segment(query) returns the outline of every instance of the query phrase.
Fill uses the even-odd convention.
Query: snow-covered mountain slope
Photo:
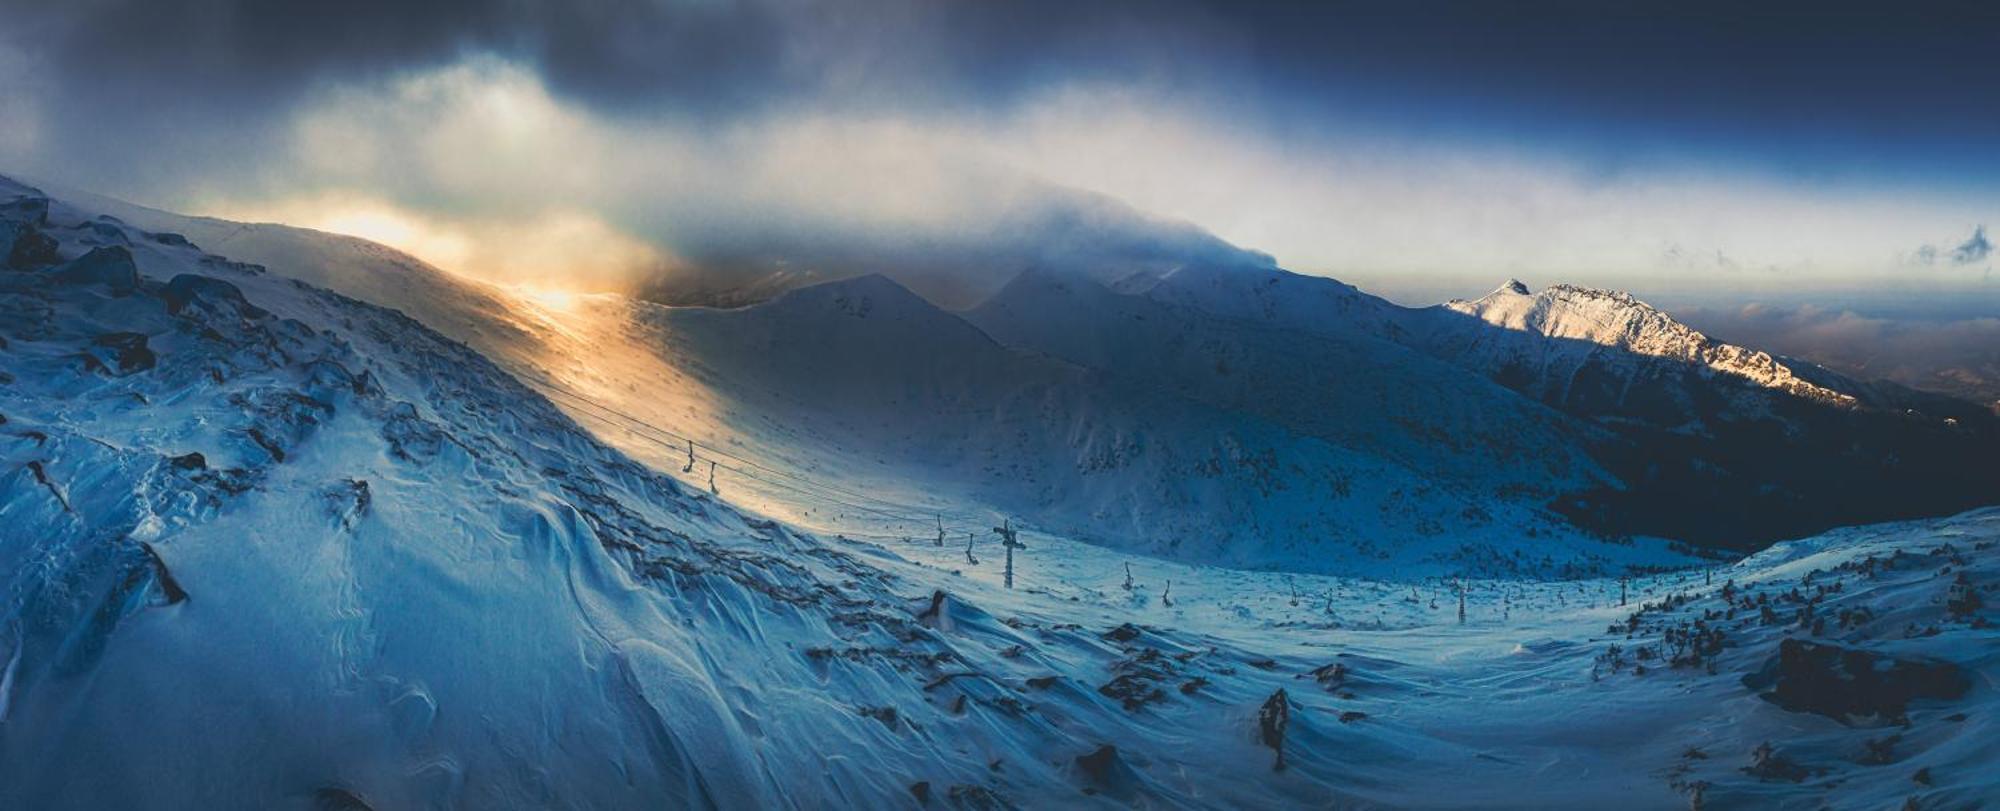
[[[979,531],[1007,517],[1044,529],[1185,560],[1309,571],[1369,571],[1410,576],[1467,571],[1581,572],[1675,560],[1656,544],[1607,544],[1545,509],[1559,495],[1606,485],[1605,476],[1547,425],[1558,416],[1471,377],[1404,376],[1414,387],[1349,384],[1277,407],[1250,397],[1177,389],[1016,353],[887,279],[864,277],[812,287],[745,310],[667,308],[610,295],[547,298],[466,281],[369,242],[294,228],[189,218],[78,194],[90,210],[221,246],[286,275],[403,312],[484,354],[545,393],[613,444],[664,471],[682,473],[684,437],[725,453],[718,485],[731,500],[816,529],[859,535],[930,537],[935,517]],[[1322,377],[1361,377],[1425,359],[1371,339],[1372,346],[1331,348]],[[1261,335],[1238,350],[1242,367],[1275,384],[1282,375],[1282,341]],[[672,432],[671,437],[608,414],[606,408]],[[706,461],[682,477],[705,488]],[[772,483],[759,470],[784,473],[786,482]],[[1403,358],[1370,356],[1378,347]],[[800,487],[829,498],[801,498]]]
[[[1022,558],[1023,590],[1001,588],[993,560],[974,566],[925,543],[882,547],[827,541],[746,515],[630,462],[476,354],[408,318],[55,205],[46,219],[9,206],[9,267],[0,271],[0,572],[0,805],[25,808],[1100,807],[1680,805],[1696,792],[1713,805],[1873,808],[1905,798],[1949,806],[1976,802],[1996,791],[1989,749],[1998,514],[1854,531],[1784,546],[1715,573],[1685,572],[1630,582],[1632,609],[1616,607],[1617,581],[1469,583],[1464,623],[1441,587],[1186,567],[1035,536]],[[1788,637],[1889,657],[1914,676],[1858,698],[1793,699],[1837,671]],[[1721,641],[1679,668],[1670,662],[1698,618]]]
[[[1710,373],[1732,375],[1756,386],[1838,406],[1858,405],[1855,396],[1810,382],[1770,354],[1716,341],[1626,293],[1559,284],[1534,293],[1518,280],[1511,280],[1477,300],[1455,300],[1444,305],[1445,310],[1469,316],[1508,332],[1462,331],[1471,345],[1456,350],[1467,353],[1488,352],[1495,356],[1480,361],[1495,367],[1511,365],[1533,368],[1538,379],[1553,387],[1573,380],[1584,365],[1605,356],[1608,348],[1639,359],[1658,359],[1679,368],[1694,367]],[[1509,340],[1521,332],[1555,340]],[[1564,393],[1550,392],[1553,397],[1564,398]]]
[[[2000,469],[1980,461],[2000,451],[2000,424],[1979,410],[1843,379],[1814,367],[1774,360],[1806,385],[1859,400],[1857,409],[1754,384],[1741,376],[1616,345],[1507,328],[1445,308],[1406,310],[1331,280],[1248,265],[1198,262],[1124,278],[1102,298],[1082,302],[1027,284],[1010,289],[1007,317],[965,314],[1015,348],[1043,352],[1085,367],[1085,375],[1009,358],[986,341],[930,338],[915,321],[896,331],[856,317],[784,327],[772,316],[660,307],[615,296],[539,295],[467,281],[372,243],[299,229],[182,217],[81,195],[86,209],[227,248],[232,256],[402,312],[479,351],[545,394],[607,441],[662,470],[680,474],[686,438],[726,454],[717,478],[731,500],[820,530],[901,537],[931,535],[934,513],[978,530],[1008,516],[1069,533],[1199,559],[1331,569],[1360,560],[1344,551],[1319,557],[1300,552],[1322,519],[1339,549],[1398,549],[1392,569],[1434,557],[1446,528],[1473,542],[1541,545],[1503,531],[1512,513],[1541,535],[1660,536],[1744,550],[1842,524],[1946,513],[2000,500]],[[1374,483],[1373,464],[1395,472],[1339,505],[1309,504],[1302,488],[1268,492],[1267,449],[1304,458],[1288,479],[1329,475]],[[760,469],[879,495],[889,510],[804,499],[747,472]],[[805,375],[772,376],[792,354],[836,360],[852,384]],[[1281,544],[1216,552],[1251,527],[1291,533]],[[1142,442],[1149,458],[1107,472],[1104,453]],[[947,336],[966,332],[948,313],[923,314]],[[1626,319],[1661,334],[1685,334],[1653,317]],[[1207,481],[1197,493],[1180,473],[1200,463]],[[1124,315],[1100,321],[1078,317],[1091,306]],[[695,342],[674,337],[681,324],[705,330]],[[835,358],[826,343],[851,339],[850,354]],[[1585,547],[1552,543],[1553,561]],[[1168,435],[1150,411],[1176,415]],[[930,375],[959,376],[970,382],[933,385]],[[855,357],[895,361],[850,369]],[[706,488],[705,467],[682,478]],[[875,337],[838,335],[859,324]],[[1511,398],[1479,377],[1528,397]],[[1621,330],[1588,333],[1616,342]],[[1245,443],[1239,429],[1267,438]]]
[[[1479,302],[1420,309],[1401,308],[1333,280],[1269,269],[1190,266],[1151,282],[1118,289],[1155,302],[1253,325],[1350,343],[1388,341],[1493,381],[1588,424],[1572,437],[1617,482],[1555,505],[1579,525],[1608,533],[1660,536],[1744,550],[1842,525],[1939,514],[2000,502],[2000,469],[1986,462],[2000,453],[2000,421],[1977,407],[1846,379],[1825,370],[1713,341],[1628,296],[1560,286],[1537,297],[1512,284]],[[1050,350],[1109,368],[1156,364],[1145,352],[1101,335],[1037,340],[1021,330],[1017,340],[1068,343]],[[1123,322],[1101,329],[1172,334],[1174,330]],[[1016,313],[1035,313],[1042,305],[1020,299],[1009,304]]]
[[[1448,477],[1432,461],[1446,445],[1412,425],[1390,442],[1351,441],[1297,430],[1252,410],[1214,405],[1160,388],[1157,381],[1123,377],[1010,350],[965,321],[879,276],[818,285],[742,311],[653,308],[642,319],[657,332],[648,342],[689,361],[694,379],[762,424],[738,423],[730,431],[790,448],[822,448],[820,459],[868,459],[952,503],[981,503],[1041,529],[1186,561],[1302,571],[1394,572],[1509,571],[1663,561],[1656,544],[1628,548],[1570,530],[1541,506],[1559,492],[1600,483],[1562,446],[1506,475],[1474,475],[1518,447],[1511,440],[1469,450]],[[813,475],[848,481],[842,468],[820,467]],[[1357,394],[1356,408],[1380,406]]]
[[[1132,713],[1113,697],[1064,687],[1044,707],[1027,704],[1024,679],[1052,672],[1097,681],[1102,669],[1132,667],[1135,687],[1227,669],[1249,657],[1176,632],[1107,636],[1010,610],[1004,622],[967,601],[929,599],[953,578],[865,548],[840,549],[693,494],[607,448],[479,356],[396,314],[204,254],[176,239],[84,218],[60,205],[13,231],[55,238],[54,250],[0,270],[5,396],[0,398],[0,571],[8,572],[0,599],[0,806],[37,808],[780,807],[1040,804],[1095,794],[1177,804],[1213,791],[1256,803],[1303,803],[1333,790],[1324,776],[1270,786],[1197,776],[1216,756],[1190,745],[1207,701],[1250,702],[1233,686],[1175,713]],[[1266,757],[1245,744],[1243,765]]]
[[[1122,294],[1085,280],[1029,272],[965,317],[986,333],[1008,345],[1057,357],[1132,383],[1156,387],[1227,411],[1253,414],[1309,436],[1390,458],[1438,481],[1465,483],[1492,493],[1513,492],[1545,502],[1565,489],[1602,483],[1606,477],[1590,461],[1577,438],[1591,429],[1490,382],[1397,344],[1364,335],[1346,336],[1265,326],[1135,294]]]

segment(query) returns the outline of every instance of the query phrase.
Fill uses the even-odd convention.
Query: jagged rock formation
[[[1566,402],[1572,395],[1566,390],[1588,366],[1614,367],[1620,364],[1633,367],[1613,372],[1630,384],[1661,371],[1650,367],[1652,358],[1666,362],[1674,372],[1691,367],[1710,373],[1732,375],[1752,384],[1802,398],[1843,406],[1856,405],[1855,396],[1809,382],[1770,354],[1713,340],[1627,293],[1562,284],[1532,294],[1519,280],[1512,280],[1477,300],[1454,300],[1443,307],[1512,332],[1538,335],[1551,340],[1527,341],[1487,337],[1483,348],[1497,356],[1482,361],[1496,366],[1511,365],[1536,378],[1532,384],[1547,398]]]

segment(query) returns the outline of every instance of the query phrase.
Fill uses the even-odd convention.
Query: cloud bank
[[[1884,24],[1821,14],[1828,31],[1786,32],[1757,17],[1712,31],[1672,15],[1638,21],[1585,11],[1561,24],[1492,13],[1334,3],[1313,11],[1168,2],[957,4],[462,0],[437,3],[88,0],[65,4],[0,0],[10,26],[0,34],[0,167],[166,207],[360,232],[458,270],[505,281],[641,289],[668,300],[724,298],[727,290],[883,270],[946,303],[965,304],[1023,267],[1064,265],[1112,276],[1194,262],[1269,263],[1338,276],[1410,300],[1481,291],[1507,276],[1619,286],[1792,289],[1913,273],[1991,296],[1991,279],[1954,270],[1985,260],[1983,232],[1929,264],[1911,262],[1908,245],[1947,244],[1996,213],[1998,183],[1912,189],[1816,164],[1804,173],[1702,133],[1769,130],[1758,105],[1737,104],[1735,86],[1761,87],[1792,106],[1853,98],[1818,85],[1869,64],[1883,105],[1911,103],[1930,91],[1905,72],[1960,47],[1949,38],[1908,54],[1839,53],[1840,31],[1880,31]],[[1673,149],[1630,133],[1629,87],[1670,79],[1688,86],[1653,97],[1669,116],[1640,129],[1671,136]],[[1647,30],[1706,44],[1721,74],[1666,53]],[[1800,78],[1760,62],[1745,34],[1800,64],[1824,64],[1831,78]],[[1827,156],[1815,140],[1775,131],[1788,154]],[[1600,45],[1549,50],[1564,32],[1597,32]],[[1588,116],[1543,115],[1558,96]],[[1984,118],[1935,131],[1978,132]]]
[[[2000,317],[1934,320],[1873,317],[1846,310],[1831,310],[1808,305],[1784,306],[1753,304],[1738,308],[1689,310],[1676,313],[1686,322],[1718,338],[1816,362],[1834,370],[1867,379],[1884,379],[1921,389],[1956,395],[2000,408]]]

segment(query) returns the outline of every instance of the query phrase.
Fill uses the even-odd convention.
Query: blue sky
[[[58,4],[0,0],[11,25],[0,37],[0,167],[164,206],[331,227],[387,240],[449,267],[504,279],[602,287],[679,272],[812,267],[838,272],[957,262],[998,274],[1050,258],[1045,211],[1079,207],[1073,193],[1196,225],[1298,271],[1331,274],[1410,302],[1481,292],[1510,276],[1633,288],[1668,298],[1808,296],[1996,297],[1990,258],[1954,259],[1981,224],[2000,223],[2000,107],[1987,98],[2000,76],[2000,13],[1978,4],[1462,3],[961,3],[591,2],[284,3],[105,0]],[[1137,245],[1131,222],[1113,216],[1109,243]]]

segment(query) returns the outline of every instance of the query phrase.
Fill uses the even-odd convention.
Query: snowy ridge
[[[1554,285],[1534,294],[1518,280],[1512,280],[1477,300],[1454,300],[1443,306],[1448,310],[1471,316],[1494,326],[1564,340],[1620,349],[1644,356],[1685,363],[1741,378],[1754,384],[1796,396],[1848,407],[1858,404],[1855,397],[1808,381],[1768,353],[1716,341],[1626,293],[1564,284]],[[1560,363],[1546,356],[1573,352],[1559,343],[1540,343],[1525,351],[1542,351],[1545,362]]]

